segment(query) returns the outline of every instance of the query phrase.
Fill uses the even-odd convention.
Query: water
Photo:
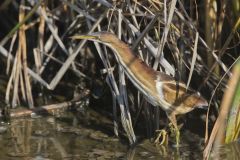
[[[68,159],[79,159],[104,158],[112,158],[114,157],[119,158],[123,157],[127,149],[127,146],[119,143],[118,139],[112,137],[100,131],[95,130],[88,127],[83,128],[83,126],[74,124],[74,119],[68,119],[68,117],[55,118],[50,116],[51,117],[31,118],[21,118],[12,120],[10,125],[2,124],[3,126],[7,127],[7,131],[1,134],[0,137],[1,141],[0,146],[0,159]]]
[[[15,159],[66,159],[141,159],[148,158],[153,159],[160,158],[169,159],[169,157],[174,158],[183,157],[188,158],[190,157],[198,159],[200,154],[191,154],[189,146],[182,146],[179,152],[175,147],[169,148],[162,146],[155,146],[148,140],[141,141],[136,147],[130,148],[127,142],[124,138],[116,138],[112,133],[111,121],[107,121],[106,119],[99,120],[97,113],[93,113],[97,116],[93,118],[93,114],[89,117],[76,118],[73,114],[67,112],[63,115],[57,117],[49,116],[34,118],[22,118],[12,119],[10,124],[1,124],[2,127],[7,129],[0,134],[1,143],[0,141],[0,159],[10,160]]]
[[[22,118],[12,119],[10,124],[2,123],[0,126],[0,159],[8,160],[29,159],[39,160],[62,159],[124,159],[198,159],[202,159],[202,155],[203,145],[201,145],[202,139],[185,129],[181,136],[182,143],[179,149],[175,148],[171,143],[167,146],[156,146],[147,139],[138,138],[139,140],[138,144],[134,147],[130,148],[125,138],[116,138],[113,134],[111,121],[106,118],[99,119],[99,114],[91,110],[92,113],[87,116],[79,118],[68,111],[60,116],[44,116],[32,118]],[[222,159],[240,159],[239,153],[240,147],[239,143],[237,142],[230,145],[226,145],[220,148],[218,156]],[[213,159],[217,157],[216,155],[212,155]]]

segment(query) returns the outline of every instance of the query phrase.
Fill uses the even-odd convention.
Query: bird
[[[196,108],[205,108],[208,104],[207,100],[201,96],[199,92],[187,87],[185,83],[180,81],[176,81],[175,78],[163,72],[157,71],[148,65],[135,54],[133,52],[127,44],[119,39],[115,34],[105,31],[97,32],[82,35],[75,35],[70,38],[75,40],[80,39],[88,40],[101,43],[112,49],[115,57],[117,61],[123,68],[125,73],[130,80],[133,84],[146,98],[146,100],[154,106],[158,106],[166,112],[168,118],[172,124],[174,128],[176,137],[176,145],[179,146],[180,138],[180,132],[177,123],[176,116],[185,114],[191,111]]]

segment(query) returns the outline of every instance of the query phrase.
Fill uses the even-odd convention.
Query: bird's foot
[[[176,142],[176,147],[179,147],[180,141],[180,132],[178,128],[179,127],[174,126],[171,122],[169,125],[170,131],[172,136],[175,136]]]
[[[180,132],[177,128],[176,133],[176,146],[179,147],[180,139]]]
[[[156,130],[156,133],[157,135],[154,141],[155,144],[162,145],[167,145],[168,143],[168,134],[166,130],[164,129],[160,130]]]

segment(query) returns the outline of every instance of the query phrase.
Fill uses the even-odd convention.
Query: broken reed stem
[[[37,107],[30,109],[14,109],[10,111],[10,117],[13,118],[17,118],[21,117],[30,116],[35,113],[36,114],[49,114],[54,115],[54,113],[56,113],[60,110],[65,110],[70,108],[71,107],[75,108],[72,106],[76,105],[76,106],[90,96],[90,90],[85,90],[85,91],[81,93],[78,97],[76,97],[70,101],[63,102],[61,103],[53,104],[42,106]],[[4,116],[0,114],[0,118]]]
[[[72,106],[72,105],[76,103],[77,102],[68,101],[70,102],[65,102],[54,104],[42,106],[34,108],[31,110],[28,109],[14,110],[11,111],[10,116],[12,118],[16,118],[30,116],[35,113],[36,114],[49,114],[54,115],[54,113],[55,113],[59,110],[65,110]]]

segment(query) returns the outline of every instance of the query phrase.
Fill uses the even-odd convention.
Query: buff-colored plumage
[[[180,114],[184,114],[192,110],[197,107],[202,107],[208,105],[207,101],[198,93],[190,89],[187,89],[185,84],[181,82],[176,82],[174,78],[162,72],[158,72],[148,66],[132,52],[128,45],[123,42],[117,38],[114,34],[107,32],[98,32],[87,35],[72,36],[73,39],[85,39],[94,41],[102,43],[106,45],[112,49],[118,62],[123,66],[124,70],[128,77],[132,82],[147,99],[153,105],[161,107],[167,114],[170,120],[173,124],[178,134],[178,129],[176,119],[176,115]],[[177,136],[177,145],[179,140]]]

